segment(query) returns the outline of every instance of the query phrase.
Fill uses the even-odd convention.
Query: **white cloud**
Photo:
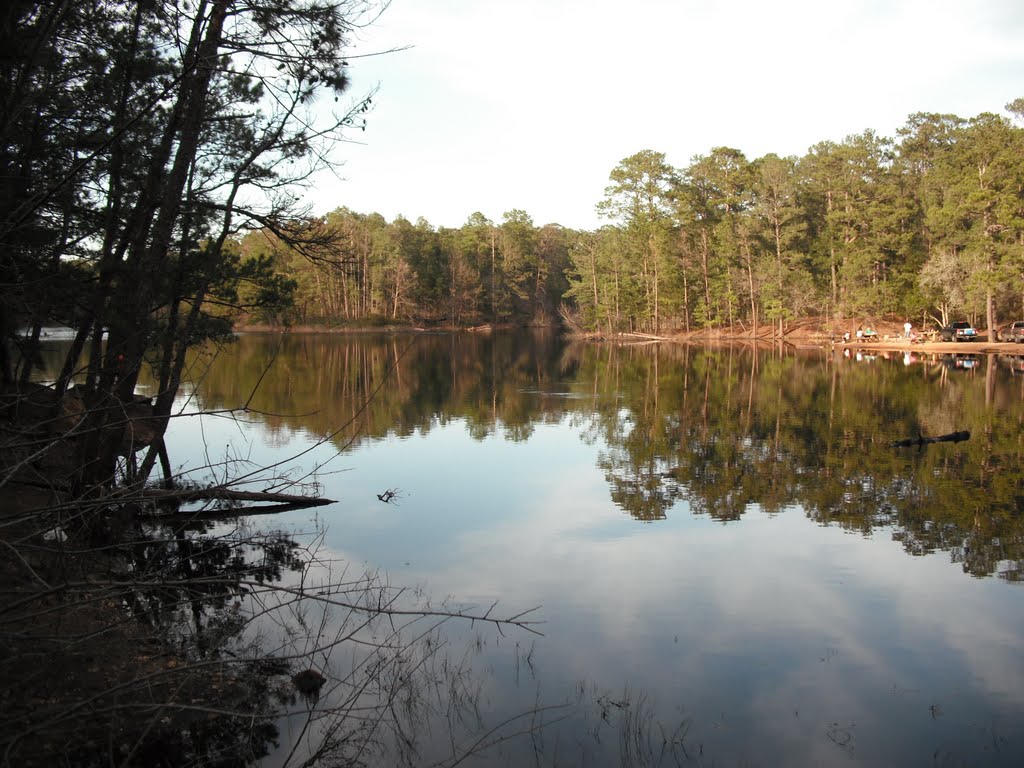
[[[342,205],[361,211],[426,218],[436,225],[458,226],[476,209],[496,220],[513,207],[524,208],[538,224],[554,221],[588,229],[598,224],[594,210],[613,167],[624,157],[645,148],[663,151],[676,166],[719,145],[735,146],[753,158],[769,152],[800,154],[817,141],[841,139],[869,128],[891,136],[913,111],[952,112],[968,118],[982,111],[998,111],[1017,94],[1017,77],[1024,68],[1024,50],[1019,45],[1024,16],[1015,3],[981,0],[967,14],[961,4],[920,0],[839,3],[742,1],[733,3],[640,1],[630,4],[574,1],[499,3],[477,0],[423,3],[396,0],[376,25],[362,33],[366,50],[413,45],[409,51],[355,61],[355,89],[381,82],[381,91],[362,145],[343,148],[345,183],[324,180],[314,199],[323,211]]]

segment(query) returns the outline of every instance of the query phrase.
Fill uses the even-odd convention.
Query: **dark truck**
[[[963,321],[959,321],[942,328],[940,332],[940,336],[943,341],[974,341],[978,336],[977,332],[970,323]]]

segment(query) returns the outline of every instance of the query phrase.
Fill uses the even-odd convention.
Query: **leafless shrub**
[[[147,765],[173,746],[176,764],[244,764],[269,755],[282,765],[416,764],[444,731],[444,750],[454,761],[507,737],[502,729],[488,730],[481,713],[470,657],[450,654],[442,629],[451,621],[480,623],[494,631],[536,631],[531,612],[499,616],[494,605],[481,610],[421,601],[376,573],[356,573],[327,555],[321,531],[303,545],[295,534],[254,532],[238,522],[158,523],[123,520],[100,543],[94,529],[76,528],[70,518],[39,514],[37,530],[4,540],[8,552],[0,612],[0,639],[7,690],[0,701],[2,765],[96,764]],[[314,691],[299,689],[294,677],[304,672],[323,678]]]

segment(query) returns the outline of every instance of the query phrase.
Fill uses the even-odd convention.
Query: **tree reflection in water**
[[[530,631],[531,614],[503,617],[495,607],[479,612],[431,602],[393,587],[375,573],[351,573],[347,566],[330,561],[320,535],[254,531],[243,518],[219,522],[141,522],[112,508],[88,528],[64,521],[60,545],[45,554],[32,546],[33,561],[43,560],[50,589],[34,590],[29,582],[10,584],[20,596],[2,614],[7,685],[17,694],[4,696],[4,765],[247,766],[269,757],[274,764],[414,764],[430,742],[420,734],[447,722],[452,755],[461,756],[507,738],[506,729],[486,730],[480,717],[470,718],[478,702],[470,659],[448,659],[440,629],[448,622],[463,621],[500,630]],[[71,574],[66,566],[89,563],[85,573]],[[33,660],[50,658],[45,668]]]
[[[944,550],[970,574],[1019,579],[1021,558],[1022,380],[1002,358],[987,357],[966,368],[924,356],[908,364],[903,355],[860,362],[824,351],[657,345],[574,344],[552,335],[423,335],[407,350],[407,338],[285,336],[276,361],[286,375],[262,377],[278,342],[249,336],[229,351],[230,364],[210,367],[194,396],[206,411],[251,404],[247,416],[284,444],[292,433],[331,438],[338,450],[399,436],[425,434],[458,418],[477,441],[499,433],[508,441],[525,441],[544,424],[565,422],[602,449],[597,461],[614,505],[639,521],[655,521],[690,513],[729,524],[757,509],[772,514],[797,506],[815,522],[862,533],[888,528],[910,555]],[[439,747],[429,736],[440,722],[457,750],[481,748],[521,730],[531,735],[563,710],[543,710],[493,733],[477,707],[482,692],[469,655],[452,661],[441,651],[459,607],[439,606],[394,588],[375,573],[352,575],[323,548],[317,535],[258,534],[241,522],[211,526],[144,526],[132,530],[131,546],[109,556],[110,576],[90,584],[87,600],[123,606],[147,628],[137,638],[154,665],[140,680],[117,681],[92,705],[102,732],[125,734],[113,749],[129,751],[124,763],[157,764],[166,744],[210,765],[259,760],[261,755],[298,764],[321,750],[339,763],[373,754],[379,765],[409,763]],[[608,740],[604,724],[614,720],[654,757],[656,735],[641,696],[616,696],[581,684],[572,717],[582,719],[577,732]],[[57,702],[32,737],[81,743],[67,727],[81,701]],[[683,763],[703,760],[680,722],[660,724]],[[893,440],[970,429],[967,442],[892,449]],[[292,677],[309,669],[325,678],[314,700],[299,694]],[[16,723],[28,716],[7,708]],[[29,751],[22,738],[6,742]]]
[[[862,363],[835,351],[729,345],[707,348],[678,344],[575,344],[553,334],[431,335],[421,336],[403,357],[408,340],[391,337],[298,336],[285,338],[278,360],[291,374],[264,381],[252,404],[256,410],[306,415],[265,419],[270,431],[303,429],[322,436],[357,415],[358,433],[336,437],[337,445],[429,432],[436,425],[460,418],[477,439],[496,432],[515,442],[528,439],[535,425],[569,419],[586,439],[601,440],[606,447],[598,459],[614,503],[640,521],[662,520],[682,502],[692,512],[726,522],[740,519],[754,505],[770,513],[799,505],[814,521],[865,532],[889,526],[910,555],[947,549],[967,573],[1018,580],[1024,556],[1024,518],[1019,488],[1024,480],[1024,447],[1019,441],[1023,379],[1012,375],[1012,358],[982,355],[972,368],[951,368],[946,356],[917,352],[911,365],[902,352],[882,353]],[[270,356],[268,345],[256,337],[232,351],[232,364],[209,370],[199,396],[207,409],[230,407],[250,391]],[[916,450],[888,448],[895,439],[970,430],[971,441]]]

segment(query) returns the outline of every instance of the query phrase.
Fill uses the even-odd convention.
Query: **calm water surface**
[[[543,636],[453,629],[452,649],[471,644],[485,724],[541,704],[574,703],[567,717],[534,736],[501,744],[473,765],[1024,765],[1024,490],[1024,365],[1015,357],[850,356],[819,350],[576,345],[549,335],[245,336],[214,359],[198,359],[187,412],[252,406],[244,416],[175,419],[168,444],[173,460],[191,470],[229,458],[263,465],[312,449],[291,464],[295,478],[311,470],[334,506],[255,519],[254,525],[326,530],[324,553],[460,605],[488,606],[496,600],[507,615],[539,605]],[[970,441],[894,449],[889,441],[970,429]],[[629,735],[640,732],[658,749],[645,753]],[[398,495],[387,505],[377,497],[389,488]]]

